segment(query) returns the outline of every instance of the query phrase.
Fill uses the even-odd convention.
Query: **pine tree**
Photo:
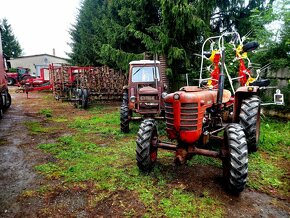
[[[4,54],[8,56],[9,57],[13,57],[13,58],[21,56],[23,51],[17,39],[13,33],[11,25],[9,24],[7,19],[5,17],[0,24],[0,28],[2,31],[2,40],[3,50]]]

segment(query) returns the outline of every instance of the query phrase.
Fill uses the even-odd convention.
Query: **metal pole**
[[[224,86],[224,70],[225,56],[225,52],[224,48],[222,48],[221,55],[221,66],[219,78],[218,87],[217,100],[218,108],[221,109],[222,103],[223,92]]]

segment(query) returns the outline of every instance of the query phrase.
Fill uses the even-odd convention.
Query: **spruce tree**
[[[23,51],[17,39],[14,34],[11,26],[6,18],[4,18],[0,23],[0,27],[1,31],[3,51],[6,56],[14,58],[21,56]]]

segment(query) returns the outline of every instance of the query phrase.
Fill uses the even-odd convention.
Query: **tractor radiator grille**
[[[196,103],[181,103],[180,111],[181,112],[176,114],[180,114],[180,130],[187,131],[197,130],[198,107],[198,104]],[[173,107],[172,103],[165,102],[165,109],[166,127],[169,129],[174,129],[174,118]]]
[[[172,103],[169,103],[165,102],[165,113],[166,123],[166,127],[169,129],[174,129],[174,122],[173,107]]]
[[[196,103],[181,103],[180,123],[180,130],[188,131],[197,130],[197,125],[198,109],[198,104]]]

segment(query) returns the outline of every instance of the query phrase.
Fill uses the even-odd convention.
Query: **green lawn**
[[[173,172],[166,169],[167,164],[172,164],[173,154],[167,151],[159,151],[158,156],[160,164],[150,174],[139,173],[135,158],[135,141],[139,123],[131,124],[131,134],[121,134],[119,127],[119,108],[110,106],[103,106],[84,111],[89,116],[71,117],[70,118],[55,114],[51,111],[41,111],[50,122],[57,124],[65,124],[67,129],[74,133],[58,137],[55,143],[38,145],[40,149],[54,157],[54,161],[36,166],[36,170],[50,180],[60,181],[68,187],[73,186],[86,187],[88,183],[93,184],[93,189],[97,194],[88,207],[94,207],[114,193],[122,191],[129,192],[144,208],[143,217],[157,217],[161,216],[172,217],[193,217],[195,213],[200,217],[222,217],[225,213],[225,205],[211,192],[206,191],[205,186],[202,197],[185,189],[184,186],[174,185],[178,179]],[[281,123],[274,120],[267,119],[262,121],[260,147],[259,151],[249,155],[249,174],[247,188],[254,189],[261,192],[272,193],[277,193],[282,196],[287,196],[287,187],[289,187],[289,172],[287,172],[287,164],[289,164],[289,142],[290,122]],[[199,164],[210,167],[221,168],[220,160],[197,156],[188,163],[188,167]],[[32,133],[45,134],[50,130],[30,122],[28,126]],[[137,212],[133,207],[127,206],[122,215],[127,216],[136,216]],[[53,187],[42,186],[38,192],[42,194],[53,192]]]

